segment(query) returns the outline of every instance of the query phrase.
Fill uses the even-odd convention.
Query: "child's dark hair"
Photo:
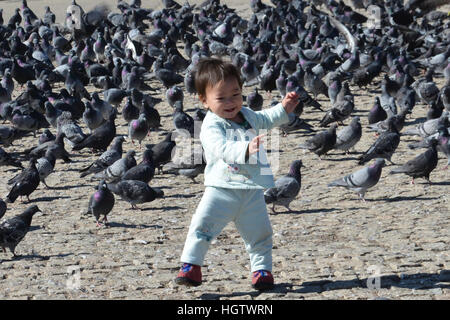
[[[226,62],[220,59],[214,58],[203,58],[199,60],[196,68],[195,81],[195,86],[198,94],[204,96],[206,95],[206,88],[209,86],[214,86],[221,81],[231,78],[235,78],[238,82],[241,89],[243,84],[240,73],[237,67],[230,62]]]

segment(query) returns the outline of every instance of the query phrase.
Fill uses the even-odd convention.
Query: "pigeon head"
[[[24,215],[32,217],[36,212],[42,212],[38,207],[37,205],[32,205],[34,206],[31,206],[24,211],[23,214]]]
[[[370,166],[371,168],[380,167],[384,167],[386,163],[385,164],[385,159],[381,158],[377,158],[374,163]]]

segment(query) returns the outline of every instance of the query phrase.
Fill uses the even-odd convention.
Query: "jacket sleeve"
[[[206,160],[214,162],[220,159],[229,164],[246,164],[246,154],[248,147],[249,141],[235,141],[233,135],[235,130],[231,129],[227,130],[215,124],[209,124],[203,128],[200,133],[200,139],[205,152]]]
[[[289,121],[289,117],[281,103],[279,103],[275,106],[261,111],[254,112],[254,120],[255,124],[258,129],[264,129],[269,130],[273,128],[281,125]]]

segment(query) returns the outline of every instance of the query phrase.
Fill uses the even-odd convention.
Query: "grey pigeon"
[[[134,159],[135,154],[135,150],[129,150],[126,155],[122,158],[116,161],[101,172],[97,173],[94,177],[99,179],[103,179],[109,182],[114,182],[120,180],[125,173],[131,168],[137,165],[135,158]]]
[[[50,188],[45,181],[45,180],[54,170],[55,165],[56,161],[56,157],[54,153],[59,151],[55,150],[59,147],[55,145],[54,146],[50,146],[46,151],[44,157],[37,159],[36,163],[36,167],[39,173],[39,177],[41,182],[48,188]]]
[[[68,140],[70,145],[74,146],[79,143],[86,139],[86,136],[79,125],[73,120],[70,112],[64,110],[57,120],[57,133],[64,133],[64,137]]]
[[[342,150],[348,153],[350,149],[354,147],[358,143],[362,136],[362,128],[359,117],[355,116],[352,120],[350,124],[342,129],[336,133],[336,140],[335,149]]]
[[[36,167],[36,159],[32,158],[29,163],[29,167],[24,169],[21,173],[9,180],[8,179],[8,184],[12,184],[12,188],[6,198],[8,203],[14,203],[18,196],[26,196],[30,202],[29,195],[36,190],[40,182],[39,172]]]
[[[187,156],[185,155],[179,156],[175,155],[170,162],[166,163],[163,167],[163,172],[167,173],[186,176],[192,180],[192,182],[196,183],[195,179],[199,174],[203,173],[206,163],[204,159],[203,150],[197,150],[195,148],[193,152]]]
[[[329,109],[321,120],[319,124],[321,127],[325,127],[329,124],[334,122],[338,122],[340,123],[349,117],[354,110],[355,105],[354,104],[352,96],[346,96],[341,100],[337,100],[330,110]]]
[[[16,140],[21,138],[27,134],[29,132],[8,126],[0,126],[0,144],[4,145],[5,146],[10,146]]]
[[[122,157],[123,150],[122,145],[124,141],[124,136],[117,136],[113,141],[109,149],[102,153],[97,160],[96,160],[88,166],[80,169],[80,178],[91,174],[97,173],[104,170]]]
[[[269,188],[264,192],[264,196],[266,204],[272,203],[272,209],[273,213],[276,213],[275,208],[276,205],[281,205],[285,207],[290,211],[289,205],[298,195],[300,191],[301,187],[301,168],[303,165],[301,160],[296,160],[291,163],[289,173],[286,175],[279,178],[275,181],[275,187]]]
[[[175,106],[175,110],[173,114],[173,121],[174,127],[179,131],[184,133],[187,131],[192,138],[194,135],[194,120],[190,115],[183,111],[183,106],[179,103],[177,102]]]
[[[399,132],[403,129],[408,111],[407,109],[403,109],[399,114],[393,115],[389,117],[385,120],[372,124],[368,125],[369,132],[370,131],[375,131],[379,134],[388,130],[389,125],[388,122],[392,122],[393,124]]]
[[[146,116],[144,113],[141,113],[138,118],[138,119],[131,120],[128,127],[128,136],[131,140],[134,145],[134,140],[138,140],[139,142],[139,146],[141,147],[142,140],[144,140],[148,133],[149,129],[149,128]]]
[[[109,189],[115,194],[121,197],[121,199],[131,204],[132,209],[140,209],[135,205],[145,203],[153,201],[158,198],[162,198],[164,196],[164,192],[158,188],[154,188],[150,187],[147,183],[141,181],[133,180],[122,180],[116,183],[107,184],[108,189]]]
[[[329,129],[318,133],[313,136],[313,137],[308,139],[303,143],[299,145],[299,148],[306,149],[310,150],[316,154],[320,157],[325,154],[329,151],[332,150],[336,142],[336,132],[337,124],[333,123]]]
[[[103,93],[104,101],[115,107],[116,110],[119,107],[122,102],[124,98],[128,96],[130,91],[124,90],[117,88],[112,88],[105,90]]]
[[[8,248],[16,259],[15,249],[17,246],[23,239],[29,230],[32,221],[33,215],[37,212],[41,212],[37,205],[33,205],[25,210],[24,212],[14,217],[4,221],[0,225],[0,245],[6,253],[6,248]]]
[[[385,164],[385,159],[376,159],[374,163],[367,167],[362,168],[354,172],[336,180],[327,185],[329,187],[333,187],[337,186],[346,188],[357,192],[361,200],[365,201],[364,196],[368,189],[373,187],[378,183],[381,176],[382,170]]]
[[[411,86],[416,92],[421,101],[426,104],[430,106],[432,102],[435,102],[439,94],[439,90],[432,78],[433,70],[429,69],[426,74],[425,79],[419,79],[414,82]]]
[[[369,148],[358,160],[358,164],[363,164],[375,158],[383,158],[387,160],[392,163],[391,158],[398,146],[400,141],[400,135],[397,129],[394,124],[394,119],[391,117],[388,122],[388,130],[380,134],[380,135],[377,139]]]
[[[48,129],[45,129],[43,133],[39,136],[39,141],[38,139],[39,144],[41,144],[50,141],[54,141],[56,138],[52,132]]]
[[[436,167],[438,162],[437,147],[438,141],[435,139],[431,139],[429,148],[423,153],[408,161],[403,165],[390,171],[390,174],[404,173],[412,178],[411,184],[414,184],[414,179],[421,177],[426,178],[427,182],[431,184],[430,177],[429,179],[430,174]]]
[[[0,200],[0,220],[3,217],[6,212],[7,208],[7,206],[6,202],[1,199]]]
[[[91,103],[93,107],[94,108],[100,111],[103,116],[104,119],[107,120],[109,119],[112,113],[116,112],[116,109],[108,102],[100,98],[97,92],[92,93],[92,98]]]
[[[122,116],[127,123],[130,123],[133,119],[137,119],[139,116],[140,111],[138,107],[134,105],[131,98],[127,98],[125,105],[123,107],[122,112]]]
[[[23,168],[23,167],[19,160],[14,158],[13,156],[0,147],[0,166],[11,166],[19,168]]]
[[[402,134],[407,135],[418,135],[422,137],[426,137],[435,134],[437,131],[440,124],[448,126],[450,121],[450,112],[446,111],[444,111],[441,116],[440,118],[435,119],[431,119],[417,125],[413,128],[411,128],[407,130]]]
[[[99,127],[105,121],[103,116],[101,112],[97,109],[93,107],[91,103],[88,100],[85,105],[85,110],[83,113],[82,117],[83,121],[86,125],[90,132]]]
[[[315,100],[319,94],[323,94],[324,95],[328,98],[328,88],[324,81],[312,72],[311,67],[307,67],[305,71],[304,81],[305,83],[305,88],[314,95]]]
[[[179,101],[183,102],[184,98],[184,94],[182,89],[178,86],[172,86],[171,88],[167,89],[166,94],[166,99],[171,107],[175,107],[174,106],[177,101]]]
[[[446,85],[441,89],[440,98],[443,104],[446,111],[450,112],[450,85]]]
[[[113,193],[109,190],[105,181],[101,180],[97,187],[97,191],[91,196],[88,204],[88,208],[86,214],[91,214],[95,217],[97,226],[101,226],[99,222],[103,222],[106,226],[107,220],[107,216],[113,208],[115,203],[115,198]],[[100,218],[102,215],[104,219],[100,220]]]

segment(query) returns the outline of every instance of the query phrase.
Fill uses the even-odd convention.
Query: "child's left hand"
[[[282,104],[285,109],[286,112],[289,113],[293,112],[299,101],[298,102],[299,95],[294,91],[290,92],[288,92],[282,101]]]

